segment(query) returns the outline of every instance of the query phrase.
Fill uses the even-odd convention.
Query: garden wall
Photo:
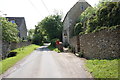
[[[26,42],[14,43],[2,42],[2,57],[5,58],[8,52],[17,48],[21,48],[21,47],[30,45],[31,43],[30,42]]]
[[[78,52],[77,49],[77,36],[73,36],[75,37],[70,38],[70,42],[69,42],[73,52]]]
[[[79,51],[83,53],[83,56],[86,58],[91,59],[95,58],[100,59],[107,59],[116,58],[120,58],[120,26],[119,28],[112,30],[103,30],[93,33],[86,34],[82,35],[79,36],[79,41],[78,41],[80,45],[78,46],[80,46]],[[76,40],[77,42],[77,38],[74,37],[70,39],[70,45],[75,48],[76,48],[79,48],[75,46],[77,46]],[[76,49],[76,52],[78,52],[78,50]]]

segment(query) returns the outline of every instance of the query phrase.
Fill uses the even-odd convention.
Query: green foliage
[[[46,43],[50,43],[50,41],[47,36],[43,36],[43,42]]]
[[[92,21],[90,20],[88,21],[88,19],[89,19],[95,16],[96,13],[96,8],[88,7],[80,16],[75,26],[74,33],[75,33],[75,35],[78,35],[78,34],[84,34],[84,33],[87,33],[90,32],[93,29],[90,27],[92,25],[86,27],[86,25],[88,24],[88,22],[90,23],[90,21],[92,22],[95,22],[95,21]],[[86,30],[86,29],[88,29]],[[86,31],[86,32],[85,31]]]
[[[34,36],[35,29],[30,29],[28,32],[28,40],[31,41],[33,40],[33,36]]]
[[[1,23],[0,28],[2,28],[2,40],[8,42],[18,42],[19,40],[18,35],[18,31],[17,26],[14,22],[14,24],[8,21],[6,18],[0,17],[0,25]]]
[[[63,28],[61,20],[61,16],[59,15],[53,15],[49,16],[45,18],[40,22],[39,22],[37,26],[35,26],[35,28],[34,35],[32,36],[34,36],[32,41],[34,44],[38,44],[38,45],[44,42],[49,42],[53,39],[58,38],[61,40],[62,40],[62,28]]]
[[[74,35],[79,35],[80,32],[83,32],[83,27],[82,23],[77,23],[74,28]]]
[[[57,48],[55,48],[55,47],[51,45],[47,47],[49,48],[49,49],[56,52],[60,53],[61,51]]]
[[[54,47],[56,47],[56,41],[60,39],[56,38],[51,40],[51,45]]]
[[[62,52],[57,48],[56,48],[52,51],[55,51],[59,53]]]
[[[88,71],[92,73],[93,77],[98,78],[118,78],[118,73],[119,69],[118,65],[118,61],[120,61],[120,59],[117,59],[113,60],[88,60],[86,61],[86,65],[88,69]]]
[[[105,26],[109,27],[113,26],[118,25],[120,24],[120,19],[119,21],[120,17],[120,13],[119,15],[120,11],[120,3],[118,2],[108,2],[107,4],[100,8],[99,9],[97,12],[98,21],[98,23],[99,21],[98,26]]]
[[[78,30],[77,28],[75,31],[77,34],[78,36],[78,31],[79,32],[80,32],[79,34],[84,34],[85,32],[85,34],[93,32],[104,29],[111,29],[109,28],[114,29],[111,27],[115,26],[120,25],[120,13],[119,15],[120,11],[120,2],[107,2],[110,0],[101,0],[101,2],[96,6],[98,7],[90,8],[90,7],[88,8],[80,15],[79,20],[78,19],[76,26],[78,23],[82,23],[83,29],[83,31],[81,32],[81,31],[81,29]]]
[[[42,31],[39,26],[35,26],[35,29],[32,42],[33,44],[42,45],[43,43],[43,35]]]
[[[38,45],[30,45],[25,47],[24,47],[13,50],[12,52],[17,52],[18,53],[17,56],[8,58],[5,59],[0,62],[0,68],[3,68],[1,69],[0,70],[0,74],[4,73],[4,72],[14,65],[20,60],[31,53],[33,50],[39,47]],[[1,64],[2,64],[2,65],[1,66]]]
[[[90,7],[88,7],[80,16],[77,22],[80,23],[78,22],[84,23],[82,22],[86,22],[86,20],[90,18],[96,14],[96,8]]]
[[[87,26],[85,32],[85,33],[89,33],[95,30],[97,27],[98,22],[96,18],[95,17],[90,19],[87,21]]]
[[[55,38],[60,38],[58,39],[62,40],[62,28],[63,28],[61,20],[61,16],[59,15],[53,15],[49,16],[43,19],[38,25],[38,26],[42,28],[42,30],[47,37],[51,40]]]
[[[35,34],[33,40],[33,44],[41,45],[42,43],[43,38],[41,34]]]
[[[120,25],[116,25],[118,26],[105,27],[99,27],[99,26],[92,32],[96,32],[107,29],[108,30],[113,30],[119,28],[120,28]]]
[[[103,30],[108,29],[108,27],[98,27],[92,32],[95,32]]]

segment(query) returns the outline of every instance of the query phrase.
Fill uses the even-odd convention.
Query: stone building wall
[[[19,27],[20,34],[20,38],[24,40],[27,40],[27,32],[26,23],[24,17],[19,18],[21,19],[21,25]]]
[[[82,2],[78,1],[68,12],[65,17],[63,23],[63,44],[67,42],[68,44],[70,40],[70,37],[74,36],[72,35],[73,33],[74,26],[76,23],[76,22],[81,14],[81,13],[85,11],[87,7],[91,7],[92,6],[85,1],[80,1]]]
[[[84,57],[90,59],[96,58],[99,59],[107,59],[116,58],[120,58],[120,28],[118,28],[114,30],[103,30],[98,32],[86,34],[79,36],[80,50],[80,52],[82,52]],[[76,48],[78,48],[74,46],[77,45],[76,40],[77,42],[77,38],[75,41],[75,37],[74,37],[70,39],[72,43],[70,45]]]

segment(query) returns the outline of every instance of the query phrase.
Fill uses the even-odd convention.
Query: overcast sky
[[[2,15],[4,17],[2,14],[7,14],[7,17],[25,17],[27,28],[28,29],[33,29],[35,25],[47,16],[55,13],[56,12],[62,12],[64,17],[69,10],[78,0],[0,0],[0,11],[2,11],[2,13],[0,13],[0,15]],[[98,3],[99,0],[86,0],[87,2],[93,6]]]

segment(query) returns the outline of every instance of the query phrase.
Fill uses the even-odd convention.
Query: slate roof
[[[8,21],[14,20],[15,22],[18,26],[19,28],[21,26],[23,19],[25,21],[24,17],[5,17],[9,20]],[[26,24],[25,25],[26,27]]]

